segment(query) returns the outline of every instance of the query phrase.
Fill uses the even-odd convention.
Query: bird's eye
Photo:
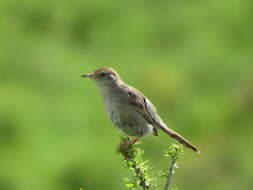
[[[102,72],[100,75],[103,77],[105,76],[105,73]]]

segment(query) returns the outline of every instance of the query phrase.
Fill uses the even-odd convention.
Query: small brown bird
[[[114,69],[110,68],[102,68],[95,70],[93,73],[81,75],[85,77],[93,79],[99,87],[100,91],[105,103],[105,107],[111,121],[124,133],[130,136],[136,137],[138,138],[143,136],[150,132],[154,135],[158,137],[158,133],[157,129],[160,129],[173,138],[182,144],[188,147],[197,152],[200,152],[198,148],[191,143],[182,136],[166,126],[166,125],[159,116],[154,106],[149,99],[148,99],[140,92],[136,89],[128,85],[122,81],[120,77]]]

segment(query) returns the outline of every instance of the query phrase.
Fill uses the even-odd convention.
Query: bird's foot
[[[131,139],[130,140],[121,142],[119,145],[121,148],[121,146],[125,146],[134,144],[140,140],[138,139],[140,138],[136,137]]]

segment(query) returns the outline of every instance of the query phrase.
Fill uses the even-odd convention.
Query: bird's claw
[[[127,141],[124,141],[119,144],[120,147],[134,144],[137,142],[138,142],[139,138],[135,137],[137,138],[133,138]]]

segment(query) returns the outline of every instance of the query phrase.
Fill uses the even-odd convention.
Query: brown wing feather
[[[158,115],[157,119],[154,115],[155,112],[156,114],[155,108],[149,100],[145,98],[145,97],[142,93],[135,89],[134,88],[125,86],[126,89],[127,87],[127,95],[129,103],[130,104],[134,105],[136,109],[146,120],[146,121],[154,126],[153,134],[157,136],[157,131],[155,127],[157,127],[157,126],[170,136],[186,146],[197,152],[200,152],[198,148],[192,144],[182,136],[169,128],[161,121]],[[150,108],[150,104],[151,104],[152,108]],[[147,103],[147,101],[149,101],[148,105]]]
[[[135,105],[136,109],[147,121],[149,123],[153,125],[155,124],[155,121],[151,114],[149,112],[147,108],[146,99],[144,95],[142,93],[135,89],[131,88],[128,87],[128,89],[127,96],[129,97],[128,99],[130,104]]]

